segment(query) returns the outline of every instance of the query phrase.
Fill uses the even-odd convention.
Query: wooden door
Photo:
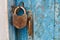
[[[11,24],[11,6],[15,4],[17,7],[19,3],[23,1],[25,5],[24,5],[27,10],[31,10],[33,15],[33,26],[34,30],[33,28],[34,33],[33,36],[34,34],[33,39],[34,40],[60,40],[60,30],[59,32],[60,28],[60,11],[59,13],[60,7],[59,8],[60,4],[60,1],[58,0],[8,0],[8,14],[9,18],[8,16],[9,24],[9,30],[10,40],[28,40],[28,36],[27,27],[26,27],[22,29],[17,29],[13,26]]]

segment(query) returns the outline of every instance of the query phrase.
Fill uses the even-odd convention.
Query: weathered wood
[[[60,0],[55,0],[55,35],[54,40],[60,40]]]
[[[60,30],[59,32],[60,28],[60,11],[59,13],[60,10],[60,6],[59,8],[60,4],[60,0],[13,0],[8,0],[8,12],[9,26],[9,31],[10,37],[9,35],[10,39],[11,40],[28,40],[28,34],[27,27],[24,28],[19,30],[13,27],[14,26],[10,24],[11,19],[11,15],[10,11],[11,9],[11,5],[14,4],[14,1],[15,1],[15,5],[18,6],[20,2],[24,1],[22,2],[24,2],[24,5],[27,10],[31,10],[33,15],[33,26],[34,30],[33,28],[34,32],[34,37],[33,35],[34,39],[35,40],[60,40]]]
[[[54,0],[34,0],[36,1],[32,0],[31,0],[32,4],[32,10],[33,14],[34,26],[34,40],[55,40],[53,39],[54,37]]]
[[[12,22],[11,17],[12,17],[11,6],[14,5],[14,0],[8,0],[8,23],[9,35],[9,40],[15,40],[16,39],[15,32],[15,27],[10,23]]]

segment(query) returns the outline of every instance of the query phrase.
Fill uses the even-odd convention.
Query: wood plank
[[[12,17],[11,10],[11,6],[14,5],[18,6],[19,3],[23,1],[25,5],[24,5],[27,10],[29,9],[30,11],[29,6],[30,8],[29,3],[29,1],[27,0],[28,1],[24,0],[8,0],[8,15],[9,27],[9,39],[12,40],[28,40],[28,38],[27,27],[26,27],[22,29],[17,29],[12,25],[11,24],[11,15]]]
[[[54,0],[34,0],[36,1],[32,0],[31,0],[32,2],[32,9],[34,22],[34,40],[53,40],[54,36]]]
[[[16,40],[28,40],[28,34],[27,25],[25,28],[21,29],[16,29]],[[18,6],[20,2],[24,2],[24,7],[27,9],[25,10],[30,10],[29,7],[30,9],[29,0],[15,0],[15,5]]]
[[[55,0],[55,35],[54,39],[56,40],[60,40],[60,0]]]
[[[15,28],[12,24],[11,22],[12,22],[11,20],[12,14],[11,10],[11,6],[14,5],[14,0],[8,0],[8,8],[7,6],[8,10],[8,25],[9,29],[8,27],[9,31],[9,40],[15,40],[16,39],[15,32]]]

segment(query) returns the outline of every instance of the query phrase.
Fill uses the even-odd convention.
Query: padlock
[[[27,24],[27,16],[25,8],[23,6],[19,6],[15,8],[13,15],[13,24],[16,28],[20,29],[25,27]],[[21,9],[24,11],[24,14],[20,16],[17,15],[17,10],[18,10]]]

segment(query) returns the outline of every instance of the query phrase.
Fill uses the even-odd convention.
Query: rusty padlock
[[[13,15],[13,24],[16,28],[20,29],[25,27],[27,23],[27,16],[25,8],[23,6],[19,6],[15,8]],[[22,16],[18,16],[17,13],[18,8],[19,9],[21,9],[25,12],[24,13]]]

